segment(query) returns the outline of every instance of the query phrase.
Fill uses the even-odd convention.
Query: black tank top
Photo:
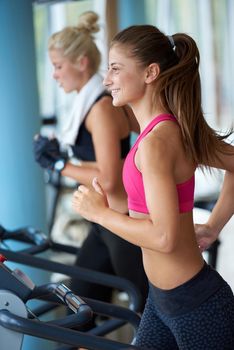
[[[89,110],[85,118],[80,127],[78,135],[76,139],[75,144],[72,148],[75,157],[84,161],[95,161],[95,153],[91,134],[87,129],[85,125],[85,120],[90,110]],[[121,147],[121,159],[124,159],[128,153],[130,149],[130,135],[128,135],[128,136],[120,141]],[[94,104],[99,101],[99,100],[105,96],[111,96],[108,92],[104,92],[95,100]]]

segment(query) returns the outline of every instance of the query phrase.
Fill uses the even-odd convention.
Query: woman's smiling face
[[[114,106],[121,106],[127,104],[131,104],[138,100],[142,98],[145,90],[145,69],[140,66],[139,62],[133,57],[131,57],[125,47],[118,44],[113,46],[110,50],[109,57],[109,66],[108,71],[104,79],[104,84],[112,94]]]

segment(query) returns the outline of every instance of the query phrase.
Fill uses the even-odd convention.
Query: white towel
[[[74,105],[70,116],[61,134],[58,138],[62,145],[62,148],[66,148],[66,145],[74,145],[76,139],[78,135],[80,126],[88,112],[91,107],[100,94],[102,94],[105,90],[103,83],[103,79],[100,74],[96,73],[91,78],[82,88],[75,99]]]

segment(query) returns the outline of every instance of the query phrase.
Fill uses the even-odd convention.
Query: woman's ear
[[[86,70],[88,66],[89,62],[88,57],[86,56],[80,56],[77,61],[77,66],[78,68],[81,72]]]
[[[145,83],[149,84],[150,83],[154,81],[155,81],[158,76],[160,72],[160,68],[158,64],[157,63],[153,63],[151,64],[147,67],[146,72]]]

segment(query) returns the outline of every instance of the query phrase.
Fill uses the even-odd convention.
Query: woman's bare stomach
[[[124,214],[128,213],[128,209],[127,202],[126,194],[124,192],[122,193],[121,194],[120,191],[116,194],[107,196],[108,198],[108,203],[110,208],[114,210],[119,212],[120,213]]]
[[[180,242],[172,253],[164,253],[154,250],[142,248],[143,263],[146,274],[150,282],[157,287],[166,290],[174,288],[186,282],[198,273],[201,269],[204,263],[204,260],[197,244],[195,237],[192,213],[181,214],[181,223]],[[129,213],[131,217],[140,218],[147,218],[149,215],[131,211]]]

